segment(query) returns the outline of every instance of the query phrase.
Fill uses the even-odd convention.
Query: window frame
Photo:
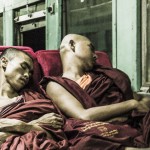
[[[141,4],[142,8],[142,12],[141,10],[142,14],[141,13],[142,17],[142,21],[141,23],[142,27],[141,32],[142,30],[142,53],[141,51],[142,59],[142,85],[141,90],[143,91],[147,91],[149,89],[150,85],[150,81],[147,81],[147,74],[148,76],[146,69],[147,71],[147,58],[148,60],[147,55],[148,51],[147,44],[147,2],[149,1],[145,0],[142,0]]]

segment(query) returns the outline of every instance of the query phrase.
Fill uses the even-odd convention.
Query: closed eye
[[[26,68],[27,70],[27,66],[25,64],[21,64],[21,68],[25,70]]]
[[[90,47],[92,52],[96,51],[95,50],[95,48],[93,44],[91,43],[90,42],[89,47]]]
[[[29,72],[29,73],[30,78],[33,74],[33,71],[30,67],[26,62],[24,62],[21,64],[21,68],[24,70],[28,70]]]

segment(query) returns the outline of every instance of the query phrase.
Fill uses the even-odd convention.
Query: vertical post
[[[14,29],[13,18],[13,9],[9,10],[4,10],[3,15],[3,37],[4,35],[3,41],[3,45],[7,45],[12,46],[13,45],[13,41],[14,39],[13,34],[14,30],[12,29]]]
[[[46,0],[46,49],[56,50],[59,49],[60,44],[61,40],[61,35],[62,35],[61,31],[62,25],[61,21],[62,7],[62,0]]]
[[[113,45],[112,43],[113,46],[112,55],[112,63],[114,68],[117,68],[117,0],[112,0],[112,33],[113,39],[112,37],[113,42],[112,40]]]
[[[141,82],[141,74],[140,47],[141,47],[140,38],[140,0],[117,0],[116,10],[117,12],[117,27],[116,25],[117,30],[115,31],[116,33],[116,43],[112,43],[115,44],[116,44],[116,55],[117,61],[116,59],[117,65],[115,66],[120,69],[127,73],[131,80],[133,90],[139,90]]]

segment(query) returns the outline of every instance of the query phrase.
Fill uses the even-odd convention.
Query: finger
[[[61,117],[55,117],[55,119],[59,121],[63,121],[63,118]]]
[[[54,113],[54,116],[61,118],[63,117],[59,114],[55,113]]]
[[[62,125],[53,124],[53,125],[50,126],[57,129],[61,129],[62,127]]]
[[[47,118],[52,117],[57,117],[61,118],[61,115],[54,113],[47,113],[49,114],[45,114],[43,117],[45,118],[46,116]]]
[[[53,128],[60,129],[63,127],[60,125],[53,125]]]
[[[48,120],[46,121],[39,121],[38,124],[45,125],[58,125],[56,124],[61,125],[64,123],[62,121],[54,120]]]
[[[63,125],[64,123],[63,119],[58,118],[56,121],[57,124]]]
[[[58,121],[54,123],[57,125],[61,125],[62,127],[63,123],[64,122],[60,122]]]

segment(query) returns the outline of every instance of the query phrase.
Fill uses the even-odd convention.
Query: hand
[[[138,102],[137,109],[139,112],[148,112],[150,108],[150,96],[147,94],[141,93],[143,94],[139,93],[141,94],[137,93],[134,93],[134,97],[137,101]]]
[[[54,127],[52,128],[60,129],[61,128],[63,124],[63,120],[61,116],[55,113],[50,113],[43,115],[43,116],[36,120],[31,121],[30,124],[44,125],[48,125]]]
[[[150,108],[150,94],[144,93],[140,94],[138,93],[134,93],[134,98],[139,101],[140,101],[146,105]]]
[[[150,99],[144,98],[143,99],[139,101],[139,103],[137,107],[137,110],[140,112],[148,112],[150,109]]]
[[[144,103],[150,110],[150,97],[148,96],[146,96],[142,98],[141,102]]]
[[[142,99],[142,95],[137,93],[138,92],[133,92],[133,96],[135,100],[140,101]]]
[[[124,122],[128,120],[128,117],[127,116],[124,116],[120,117],[116,117],[108,120],[107,122],[111,123],[112,122]]]

